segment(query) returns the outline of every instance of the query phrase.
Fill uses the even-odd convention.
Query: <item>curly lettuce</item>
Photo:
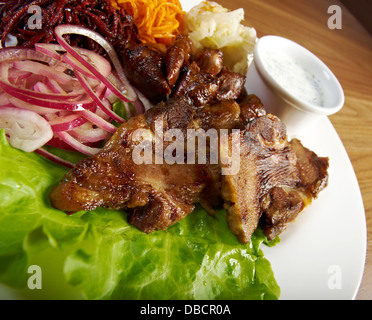
[[[48,196],[50,189],[65,175],[66,169],[36,154],[23,152],[10,146],[2,129],[0,136],[0,192],[2,200],[0,204],[0,283],[15,289],[21,298],[34,299],[42,298],[55,299],[198,299],[279,299],[280,289],[275,279],[270,263],[266,260],[260,247],[264,242],[270,245],[260,230],[255,233],[249,246],[240,244],[228,228],[223,209],[212,217],[199,207],[185,219],[165,231],[144,234],[126,222],[126,212],[101,209],[90,212],[80,212],[68,215],[51,207]],[[41,290],[31,290],[26,286],[29,278],[28,267],[33,264],[39,265],[42,271],[43,285]]]

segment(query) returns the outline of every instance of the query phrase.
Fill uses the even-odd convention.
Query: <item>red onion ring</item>
[[[128,102],[135,106],[137,113],[143,113],[145,101],[129,83],[114,49],[102,36],[91,30],[82,27],[67,25],[60,25],[55,30],[55,35],[59,44],[35,44],[35,50],[30,49],[10,48],[0,49],[0,110],[9,107],[21,114],[23,109],[43,117],[54,134],[45,144],[68,150],[74,150],[90,156],[94,155],[101,150],[99,146],[113,134],[118,129],[110,122],[114,120],[120,123],[126,121],[113,111],[111,104],[118,98],[123,101],[127,109],[127,113],[132,113],[128,106]],[[107,53],[114,67],[114,74],[109,61],[103,57],[88,50],[69,46],[62,36],[66,34],[78,34],[88,37],[103,47]],[[36,152],[55,162],[73,168],[73,164],[39,147]]]
[[[51,153],[42,148],[38,148],[40,149],[36,149],[35,152],[52,161],[56,163],[69,168],[73,168],[75,164],[59,157],[54,154]]]
[[[54,30],[55,37],[59,44],[78,61],[85,67],[101,81],[114,93],[121,99],[127,102],[132,100],[133,101],[137,99],[137,96],[135,92],[131,87],[124,73],[117,55],[114,49],[111,44],[106,41],[101,35],[91,30],[86,28],[73,25],[58,25]],[[79,54],[74,48],[67,43],[63,37],[63,36],[67,34],[77,34],[82,35],[88,37],[96,42],[102,46],[105,50],[109,56],[114,66],[118,73],[120,79],[123,83],[127,92],[127,96],[120,91],[106,78],[102,76],[100,72],[83,58]]]

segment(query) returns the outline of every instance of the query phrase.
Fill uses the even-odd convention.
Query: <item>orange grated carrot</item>
[[[139,37],[142,42],[153,43],[161,43],[167,45],[173,42],[177,35],[178,35],[182,32],[183,24],[183,19],[185,14],[179,1],[180,0],[111,0],[113,6],[118,9],[122,8],[133,17],[134,22],[138,29]]]

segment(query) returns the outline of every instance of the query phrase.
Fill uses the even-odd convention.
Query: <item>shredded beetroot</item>
[[[132,17],[123,10],[118,10],[113,7],[110,0],[26,0],[22,1],[18,0],[10,0],[0,4],[0,22],[1,45],[5,48],[5,40],[9,34],[18,38],[18,47],[28,48],[32,48],[36,42],[55,43],[56,41],[53,32],[54,27],[60,24],[71,24],[86,27],[101,34],[117,49],[123,48],[129,42],[138,42],[137,29],[133,21]],[[73,46],[77,46],[101,53],[101,49],[98,44],[88,38],[75,35],[66,37],[67,42]],[[42,28],[33,30],[28,29],[28,19],[32,16],[28,12],[29,7],[33,5],[37,5],[41,8],[42,20]]]

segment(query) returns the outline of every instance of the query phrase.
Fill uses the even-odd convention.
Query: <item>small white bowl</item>
[[[343,107],[345,98],[343,90],[338,80],[329,68],[318,58],[312,53],[295,42],[278,36],[264,36],[257,41],[254,51],[254,57],[247,74],[246,85],[248,93],[257,95],[263,103],[268,113],[272,113],[278,116],[286,125],[289,136],[296,136],[305,131],[309,126],[313,126],[315,121],[321,117],[328,116],[337,112]]]

